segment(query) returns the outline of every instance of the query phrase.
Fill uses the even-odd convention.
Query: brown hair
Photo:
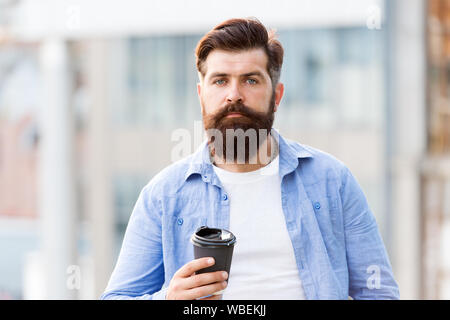
[[[206,34],[202,38],[197,45],[195,53],[197,70],[204,76],[205,72],[203,65],[211,51],[217,49],[228,51],[237,51],[261,48],[265,51],[268,57],[267,70],[272,80],[273,88],[278,82],[280,77],[284,51],[282,45],[276,38],[276,34],[272,30],[268,32],[264,25],[255,18],[248,18],[246,19],[230,19],[219,24]]]

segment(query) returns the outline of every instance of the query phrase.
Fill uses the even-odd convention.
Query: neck
[[[259,148],[257,153],[253,157],[249,159],[249,163],[240,164],[233,162],[226,162],[220,158],[215,155],[211,159],[216,166],[222,169],[233,172],[248,172],[257,170],[265,166],[271,162],[279,154],[278,145],[274,139],[273,139],[271,134],[269,134],[268,137],[262,144]],[[268,156],[259,157],[259,151],[263,151],[260,153],[264,153]]]

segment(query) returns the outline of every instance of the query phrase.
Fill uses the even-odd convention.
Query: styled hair
[[[196,63],[197,69],[204,78],[206,71],[204,68],[204,64],[210,52],[216,49],[234,52],[262,48],[266,53],[268,58],[267,69],[272,81],[273,87],[278,83],[280,77],[283,60],[284,50],[281,44],[276,38],[275,31],[271,30],[268,32],[264,25],[255,18],[247,18],[243,19],[229,19],[219,24],[203,36],[197,45],[195,52],[196,56]]]

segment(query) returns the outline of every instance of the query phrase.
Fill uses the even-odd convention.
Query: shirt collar
[[[300,144],[289,141],[282,137],[280,133],[273,127],[271,131],[272,136],[277,140],[280,150],[279,167],[280,175],[281,177],[293,171],[297,168],[299,163],[298,159],[307,158],[312,158],[313,156],[305,147]],[[211,161],[209,149],[207,144],[207,140],[205,140],[194,153],[191,158],[188,169],[185,175],[185,181],[193,174],[198,174],[202,175],[203,179],[208,182],[210,181],[217,184],[217,181],[212,180],[216,178],[213,174],[213,165]]]

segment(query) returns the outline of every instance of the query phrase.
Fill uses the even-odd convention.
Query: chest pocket
[[[338,198],[328,197],[322,197],[312,201],[312,205],[319,228],[330,260],[333,265],[338,266],[344,262],[345,258],[345,241],[342,217],[338,203]]]
[[[167,203],[166,213],[167,215],[166,223],[168,224],[168,230],[172,230],[170,236],[175,246],[179,245],[183,246],[190,241],[190,238],[197,228],[203,225],[207,225],[208,221],[205,211],[202,207],[201,199],[188,199],[180,197],[170,199]]]
[[[334,235],[335,238],[339,238],[343,237],[344,233],[341,214],[338,204],[338,198],[334,197],[323,197],[312,200],[312,205],[315,215],[317,221],[319,225],[320,230],[324,238],[326,238]]]

